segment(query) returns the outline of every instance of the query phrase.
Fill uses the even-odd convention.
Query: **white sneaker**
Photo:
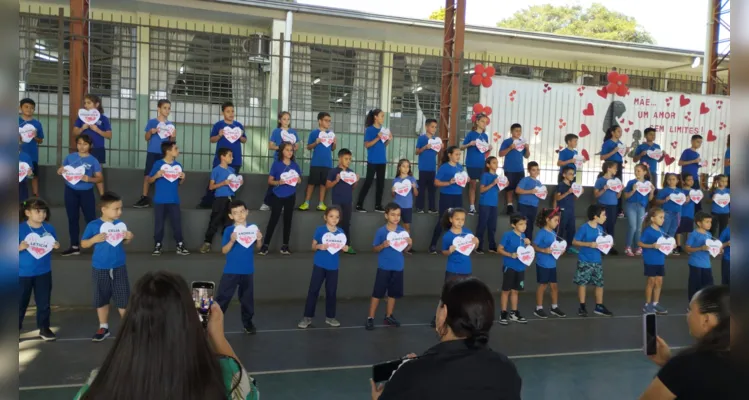
[[[305,317],[301,319],[297,326],[297,327],[301,329],[305,329],[309,327],[311,325],[312,321],[312,319],[307,317]]]
[[[262,204],[260,208],[258,209],[261,211],[270,211],[270,207],[267,205],[266,204]]]
[[[340,323],[337,319],[333,318],[326,318],[325,323],[332,327],[340,327],[341,324]]]

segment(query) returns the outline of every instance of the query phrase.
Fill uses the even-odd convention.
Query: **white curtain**
[[[289,107],[294,123],[294,128],[299,129],[313,129],[313,125],[316,120],[312,108],[312,88],[311,65],[311,50],[309,46],[305,45],[292,45],[292,63],[291,70]]]
[[[381,107],[379,96],[380,92],[381,66],[381,56],[379,53],[363,51],[357,51],[355,55],[356,65],[354,75],[351,103],[351,112],[349,128],[348,132],[362,132],[364,128],[364,123],[367,112],[372,109]]]
[[[19,81],[25,84],[30,73],[36,50],[35,48],[37,37],[37,32],[36,30],[39,19],[27,16],[22,16],[19,21],[19,48],[20,52],[19,57]]]
[[[418,87],[419,81],[418,76],[419,70],[425,59],[423,56],[407,55],[405,57],[407,67],[409,71],[412,85],[411,84],[411,89],[414,96],[416,107],[415,133],[420,135],[425,122],[425,118],[419,100],[419,92],[414,90]]]
[[[151,88],[160,94],[156,97],[168,96],[174,86],[187,55],[191,43],[195,35],[188,32],[172,32],[163,30],[153,29],[150,32],[150,46]]]

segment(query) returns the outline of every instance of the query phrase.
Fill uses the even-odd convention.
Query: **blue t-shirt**
[[[380,251],[378,254],[378,268],[383,270],[392,271],[403,271],[404,265],[404,257],[402,253],[395,250],[393,248],[388,246]],[[387,236],[390,232],[387,227],[387,224],[378,229],[376,232],[373,243],[373,247],[381,245],[383,242],[387,240]],[[404,230],[399,224],[395,231],[396,233],[404,231]]]
[[[170,141],[172,137],[168,137],[163,139],[159,136],[158,132],[151,135],[147,145],[147,152],[162,155],[161,145],[162,143]],[[144,132],[148,132],[152,129],[157,128],[161,122],[156,118],[149,120],[144,129]],[[166,125],[174,125],[174,123],[168,120],[163,123]]]
[[[253,243],[249,247],[245,247],[236,241],[230,250],[226,255],[226,260],[223,273],[226,274],[230,274],[249,275],[254,273],[254,248],[257,243]],[[235,229],[236,225],[230,225],[225,228],[222,238],[222,247],[229,243],[232,235]],[[249,227],[254,224],[245,222],[245,226]]]
[[[656,248],[643,248],[643,260],[645,265],[661,266],[665,265],[666,255]],[[643,229],[640,239],[640,242],[647,245],[651,245],[656,243],[658,239],[665,236],[663,232],[660,229],[656,230],[652,226],[648,226]]]
[[[338,270],[339,266],[339,257],[342,250],[337,252],[335,255],[326,250],[315,250],[313,264],[326,270]],[[323,237],[326,233],[339,234],[345,234],[341,228],[336,227],[335,231],[331,232],[325,224],[316,228],[313,238],[319,244],[323,244]]]
[[[321,143],[319,143],[312,149],[312,157],[310,162],[310,166],[317,167],[323,167],[332,168],[333,165],[332,160],[332,143],[330,147],[327,147]],[[308,137],[308,145],[312,144],[318,139],[320,132],[319,128],[315,130],[311,131]]]
[[[682,166],[682,173],[687,173],[693,176],[695,182],[699,182],[698,178],[698,174],[700,166],[698,163]],[[690,148],[684,150],[681,156],[679,161],[692,161],[696,160],[700,158],[700,154]]]
[[[662,206],[662,210],[669,212],[678,213],[682,211],[682,206],[670,200],[670,195],[674,193],[683,193],[683,189],[664,187],[658,191],[657,195],[657,199],[661,200],[668,199]],[[685,195],[690,203],[688,192]]]
[[[215,184],[219,184],[225,181],[230,175],[235,174],[234,169],[230,166],[225,169],[219,165],[212,169],[210,180],[214,181]],[[215,197],[233,197],[234,193],[230,187],[228,185],[217,188],[215,191]]]
[[[710,255],[708,251],[702,250],[690,254],[689,256],[688,265],[699,268],[711,268]],[[696,230],[688,234],[686,245],[692,248],[698,248],[704,246],[707,240],[713,237],[708,233],[701,233]]]
[[[610,189],[607,189],[598,199],[598,203],[602,205],[617,205],[618,203],[617,193]],[[594,186],[596,190],[602,190],[605,185],[606,187],[608,180],[611,178],[601,177],[596,180],[596,181]]]
[[[37,259],[27,250],[19,252],[19,277],[29,277],[42,275],[51,272],[51,251],[42,257]],[[26,221],[19,224],[19,243],[25,240],[28,235],[35,233],[42,238],[50,236],[57,242],[57,237],[56,232],[53,226],[43,221],[41,228],[31,228]]]
[[[296,162],[292,161],[287,165],[281,161],[275,161],[271,167],[269,175],[275,180],[280,180],[280,176],[284,173],[293,170],[299,175],[297,185],[299,185],[301,178],[301,171]],[[281,184],[281,185],[273,187],[273,193],[279,198],[286,198],[296,194],[296,186],[285,184]]]
[[[528,143],[522,152],[515,149],[511,150],[505,155],[504,160],[503,168],[505,172],[524,172],[523,159]],[[500,147],[500,151],[504,151],[511,146],[515,139],[511,137],[504,140]]]
[[[353,200],[353,184],[352,186],[340,179],[337,184],[332,187],[331,194],[332,204],[341,205],[345,204],[348,205],[352,204]],[[339,167],[329,169],[327,180],[333,183],[337,178],[337,177],[343,169]],[[347,168],[346,171],[353,172],[352,170]]]
[[[499,187],[495,184],[493,184],[490,189],[485,192],[480,194],[480,199],[479,204],[482,206],[498,207],[498,201]],[[484,172],[481,176],[480,181],[481,186],[487,186],[492,184],[499,176],[490,172]]]
[[[603,143],[601,150],[601,155],[607,154],[611,152],[615,149],[617,149],[622,142],[620,141],[614,141],[613,139],[609,139]],[[605,161],[613,161],[618,163],[622,163],[623,161],[622,155],[618,151]]]
[[[591,227],[588,222],[582,224],[575,234],[574,239],[579,242],[596,242],[596,240],[599,236],[603,236],[603,231],[600,225],[595,228]],[[601,253],[598,249],[585,246],[581,246],[577,248],[579,252],[578,257],[579,261],[584,262],[601,263]]]
[[[453,179],[455,174],[464,170],[461,164],[457,164],[453,166],[448,163],[445,163],[440,166],[436,175],[436,180],[443,182],[449,182]],[[440,193],[444,194],[453,195],[461,195],[463,190],[460,186],[455,183],[440,188]]]
[[[690,189],[682,189],[682,191],[685,195],[687,200],[681,207],[681,218],[687,218],[694,219],[695,213],[695,203],[691,200],[689,195]]]
[[[467,275],[472,274],[472,265],[470,257],[463,254],[458,251],[455,251],[448,256],[446,271],[450,273],[463,274]],[[470,230],[464,227],[461,234],[456,234],[452,232],[452,229],[448,229],[444,234],[442,241],[442,250],[447,251],[452,246],[453,240],[457,237],[464,237],[472,233]]]
[[[633,195],[627,199],[627,203],[635,203],[640,204],[644,207],[647,207],[649,200],[648,201],[649,194],[646,196],[643,195],[636,190],[635,190]],[[636,179],[631,179],[627,184],[624,190],[627,193],[631,192],[635,184],[640,181]],[[651,191],[656,189],[652,188],[651,187]],[[646,180],[641,182],[647,182]]]
[[[28,143],[21,143],[21,151],[29,155],[29,156],[33,162],[38,162],[38,143],[33,139]],[[19,128],[27,124],[31,124],[36,130],[36,138],[44,139],[44,132],[42,124],[37,120],[32,118],[29,122],[25,120],[19,116]]]
[[[95,173],[101,172],[101,166],[96,158],[89,154],[88,156],[82,157],[76,152],[68,155],[64,160],[62,166],[69,166],[73,168],[77,168],[83,166],[85,170],[85,174],[90,178],[94,177]],[[75,190],[89,190],[93,188],[95,184],[88,182],[80,181],[74,185],[66,180],[65,184],[69,187]]]
[[[419,171],[429,171],[433,172],[436,171],[437,159],[437,152],[432,149],[427,149],[420,153],[418,157],[418,165]],[[416,145],[417,148],[421,148],[427,145],[430,139],[427,134],[421,134],[417,140]],[[435,136],[431,137],[435,139]]]
[[[537,187],[544,186],[541,182],[529,176],[527,176],[520,180],[517,187],[525,190],[531,190]],[[519,205],[520,204],[526,205],[534,207],[538,207],[539,201],[540,199],[534,194],[520,194],[518,198]],[[528,221],[528,223],[532,223],[532,221]]]
[[[408,176],[404,178],[397,177],[393,179],[393,186],[397,183],[402,182],[406,180],[410,181],[412,186],[412,190],[407,193],[406,196],[402,196],[396,193],[392,196],[395,203],[399,205],[403,209],[413,209],[413,202],[414,194],[413,190],[414,188],[418,189],[418,185],[416,179],[412,176]]]
[[[124,247],[124,240],[114,247],[106,241],[101,242],[93,245],[92,266],[96,269],[112,269],[124,266],[126,262]],[[82,238],[84,240],[88,240],[99,234],[102,226],[105,222],[99,218],[90,222],[85,229]],[[115,225],[119,224],[122,220],[115,220],[111,223]]]
[[[232,165],[242,165],[242,144],[240,138],[246,138],[245,127],[240,123],[234,120],[231,124],[227,124],[223,119],[214,124],[209,137],[214,137],[219,135],[220,131],[227,127],[230,128],[237,128],[241,129],[242,133],[241,137],[232,143],[223,136],[222,135],[216,144],[216,153],[214,159],[214,164],[218,164],[220,162],[218,154],[218,150],[222,148],[227,148],[231,149],[233,157]]]
[[[534,239],[534,243],[538,248],[547,249],[556,241],[556,234],[544,228],[539,230]],[[550,254],[538,252],[536,255],[536,262],[539,267],[546,268],[556,268],[557,260]]]
[[[282,137],[281,133],[283,129],[281,128],[277,128],[272,131],[270,138],[270,141],[274,143],[279,147],[284,141]],[[293,129],[289,128],[287,132],[295,137],[294,145],[299,142],[299,137],[297,132]],[[290,141],[286,141],[290,143]]]
[[[92,139],[94,148],[105,148],[105,138],[96,132],[89,128],[88,128],[80,133],[86,135]],[[112,130],[111,125],[109,119],[105,115],[101,114],[99,120],[94,124],[103,132],[107,132]],[[74,124],[75,127],[80,128],[86,123],[79,118],[77,118]]]
[[[375,144],[367,149],[367,162],[370,164],[386,164],[387,161],[386,156],[386,148],[385,144],[382,140],[378,140]],[[370,142],[376,138],[380,132],[382,128],[378,128],[373,125],[366,128],[365,133],[365,142]],[[392,133],[390,139],[392,141]]]
[[[574,202],[576,198],[574,194],[570,194],[557,202],[557,206],[562,209],[566,210],[574,210]],[[571,189],[571,185],[568,185],[563,181],[558,184],[557,188],[557,192],[561,194],[565,194]]]
[[[578,154],[577,150],[572,150],[568,148],[565,148],[559,152],[559,161],[572,160],[571,162],[560,167],[560,173],[566,167],[572,167],[576,172],[576,165],[574,161],[574,157]]]
[[[466,149],[465,165],[469,168],[483,168],[485,163],[485,155],[479,151],[477,146],[471,146]],[[471,142],[477,140],[482,140],[485,142],[489,143],[489,139],[487,133],[479,133],[475,131],[471,131],[466,134],[462,145],[466,145]]]
[[[169,180],[162,176],[154,182],[155,189],[154,200],[154,204],[180,204],[180,200],[178,191],[180,183],[179,179],[170,182]],[[181,164],[175,160],[171,163],[167,163],[162,159],[155,162],[149,174],[152,178],[165,164],[173,167],[178,166],[182,168]]]
[[[721,207],[714,202],[712,202],[711,207],[711,212],[714,214],[730,214],[730,203],[724,207]],[[724,189],[715,189],[711,195],[711,197],[717,194],[730,194],[730,189],[726,188]]]
[[[505,251],[512,254],[516,252],[519,246],[525,246],[524,241],[526,237],[524,233],[518,235],[513,229],[504,234],[500,243],[504,250]],[[515,258],[504,256],[503,259],[504,268],[509,268],[518,271],[525,271],[526,267],[520,260]]]
[[[720,235],[719,238],[720,242],[726,244],[724,243],[730,242],[730,226],[727,226]],[[730,245],[724,248],[723,259],[730,261]]]
[[[657,173],[657,165],[660,160],[656,160],[652,158],[645,154],[640,159],[640,163],[645,163],[649,166],[649,171],[652,175]],[[660,150],[661,148],[658,144],[654,143],[652,145],[648,145],[646,142],[639,145],[635,150],[634,154],[637,155],[641,154],[644,151],[649,151]]]
[[[730,148],[731,147],[727,148],[724,156],[724,160],[730,160]],[[730,165],[724,167],[724,173],[725,175],[730,177]]]
[[[33,168],[33,162],[30,156],[24,152],[20,152],[19,155],[19,163],[24,162],[28,165],[30,169]],[[29,180],[28,174],[23,180],[18,183],[23,184],[28,178]]]

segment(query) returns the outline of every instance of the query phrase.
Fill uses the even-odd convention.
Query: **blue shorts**
[[[536,265],[537,284],[557,283],[557,268],[546,268]]]
[[[651,265],[645,264],[644,267],[644,276],[650,277],[654,277],[658,276],[662,277],[665,276],[665,266],[663,265]]]
[[[681,217],[677,231],[677,233],[689,233],[693,232],[694,228],[694,221],[692,218],[686,217]]]
[[[517,188],[518,183],[525,177],[525,172],[506,172],[504,173],[508,180],[508,185],[506,189],[506,190],[513,191]]]
[[[372,296],[374,298],[381,299],[387,296],[388,297],[396,299],[403,297],[404,287],[404,278],[403,271],[394,271],[379,269],[378,267]]]
[[[92,267],[93,305],[96,308],[108,306],[113,299],[114,304],[117,308],[126,309],[130,294],[129,281],[126,266],[124,265],[113,269],[97,269]]]
[[[150,176],[151,171],[156,161],[163,159],[163,155],[161,154],[154,153],[148,152],[147,155],[144,172],[144,176]]]
[[[413,209],[411,208],[406,209],[402,208],[401,211],[401,221],[402,223],[411,224],[412,222],[413,213]]]
[[[484,173],[484,168],[482,167],[466,167],[466,170],[471,180],[480,179],[482,174]]]
[[[32,180],[33,179],[37,178],[39,170],[38,162],[32,162],[31,169],[32,167],[33,176]]]

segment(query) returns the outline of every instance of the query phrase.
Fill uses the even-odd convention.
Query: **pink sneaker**
[[[635,253],[635,255],[640,256],[643,254],[643,249],[640,247],[638,247]]]
[[[627,247],[625,250],[625,255],[632,257],[634,257],[635,254],[632,251],[631,247]]]

